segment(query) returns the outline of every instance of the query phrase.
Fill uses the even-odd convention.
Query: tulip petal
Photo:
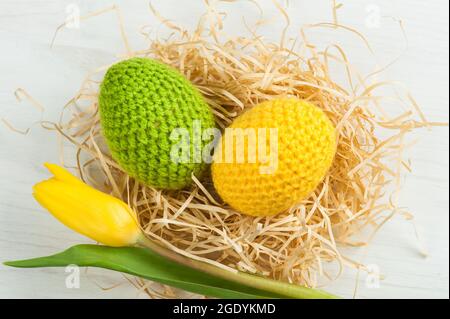
[[[69,228],[96,241],[107,245],[116,247],[134,245],[141,234],[141,231],[134,211],[122,201],[114,197],[104,193],[89,186],[76,178],[63,168],[53,164],[46,164],[46,166],[54,175],[54,177],[36,184],[33,188],[33,195],[40,204],[49,211],[52,215]]]
[[[63,168],[55,164],[49,163],[44,163],[44,166],[53,174],[56,179],[67,183],[80,184],[84,184],[83,182],[74,176],[66,170]]]

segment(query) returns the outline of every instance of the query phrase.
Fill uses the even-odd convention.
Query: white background
[[[40,119],[41,114],[26,102],[19,103],[12,94],[16,88],[23,87],[45,107],[44,119],[56,120],[61,108],[74,95],[87,71],[116,60],[116,55],[124,52],[115,14],[111,13],[81,22],[79,29],[61,30],[52,50],[49,45],[56,27],[66,19],[67,5],[76,4],[82,15],[114,4],[108,0],[85,1],[37,0],[0,0],[0,117],[5,118],[18,128],[25,129]],[[360,278],[357,298],[449,298],[449,211],[448,162],[449,154],[448,127],[415,132],[420,141],[408,154],[412,161],[413,173],[405,178],[401,204],[415,214],[422,242],[417,242],[412,225],[398,217],[385,226],[368,249],[357,249],[349,252],[354,259],[378,266],[384,277],[379,288],[367,288],[365,275]],[[316,31],[311,40],[317,43],[339,43],[349,52],[353,63],[365,71],[373,69],[375,61],[382,66],[403,52],[399,61],[382,74],[382,78],[404,83],[415,96],[430,121],[448,122],[449,93],[448,88],[448,39],[449,33],[448,0],[426,1],[417,0],[377,1],[347,0],[339,11],[339,21],[362,31],[373,45],[376,56],[372,58],[355,37],[344,32]],[[36,124],[27,136],[13,133],[0,124],[0,261],[45,255],[57,252],[77,243],[89,241],[61,225],[35,203],[31,195],[31,185],[49,176],[42,167],[44,161],[58,162],[57,140],[54,134],[43,130]],[[79,297],[92,298],[127,298],[144,297],[119,274],[93,269],[81,273],[81,288],[68,290],[65,286],[66,274],[62,268],[48,269],[13,269],[0,265],[0,297],[13,298]],[[122,10],[127,33],[134,49],[144,49],[147,44],[139,34],[139,26],[149,25],[155,34],[165,31],[148,10],[148,1],[114,1]],[[291,32],[295,35],[299,25],[332,20],[331,1],[290,0]],[[186,27],[192,27],[204,9],[202,1],[154,0],[153,4],[161,13]],[[243,14],[249,22],[254,21],[257,12],[250,3],[242,1],[234,5],[233,13],[228,17],[228,32],[236,34],[243,32],[241,21]],[[284,23],[270,1],[259,1],[271,24],[260,30],[268,37],[276,39]],[[355,272],[348,271],[327,290],[351,298],[356,279]],[[408,49],[397,22],[393,18],[402,19],[408,37]],[[416,248],[421,245],[427,249],[429,257],[423,259]],[[117,284],[121,284],[113,289],[101,290]],[[223,8],[231,8],[231,4],[225,4]]]

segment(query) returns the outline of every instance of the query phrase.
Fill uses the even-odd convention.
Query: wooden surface
[[[74,7],[79,8],[82,15],[111,5],[112,1],[2,0],[0,4],[0,30],[1,48],[0,71],[0,116],[22,129],[33,127],[28,135],[15,134],[0,124],[0,261],[51,254],[77,243],[89,241],[65,228],[36,204],[31,195],[31,185],[48,176],[42,167],[44,161],[58,162],[57,140],[54,134],[31,124],[40,120],[41,114],[26,101],[19,103],[12,94],[18,86],[24,88],[45,107],[44,119],[56,120],[61,108],[76,91],[87,71],[115,60],[115,55],[123,52],[116,16],[110,13],[82,22],[78,28],[61,30],[52,49],[49,45],[56,27],[63,22]],[[417,131],[413,136],[420,140],[408,154],[412,161],[413,173],[405,178],[400,203],[415,214],[421,240],[417,241],[412,224],[397,216],[382,229],[369,248],[348,251],[353,258],[378,267],[384,278],[376,288],[366,283],[371,281],[363,274],[359,281],[358,298],[449,298],[449,161],[448,127]],[[361,68],[371,69],[375,60],[381,65],[389,62],[402,52],[401,59],[379,77],[404,83],[415,96],[430,121],[448,121],[449,106],[448,75],[448,0],[423,2],[418,0],[376,1],[355,1],[347,0],[339,11],[339,21],[364,32],[373,46],[375,57],[371,57],[356,38],[344,32],[319,31],[313,35],[316,43],[339,42],[351,55],[351,60]],[[13,269],[0,265],[0,297],[7,298],[109,298],[127,298],[144,297],[119,274],[91,269],[87,273],[81,272],[80,289],[68,289],[65,284],[67,275],[63,269]],[[144,48],[146,44],[138,32],[140,26],[148,24],[154,35],[164,28],[150,13],[147,1],[114,1],[122,10],[127,33],[134,49]],[[292,33],[303,23],[332,21],[331,1],[324,0],[315,1],[289,0]],[[203,10],[202,1],[190,1],[180,5],[178,0],[162,1],[154,0],[153,4],[160,12],[187,27],[191,27]],[[235,4],[237,10],[228,17],[230,32],[237,34],[242,30],[242,14],[251,22],[257,12],[249,2],[242,1]],[[342,278],[326,289],[346,297],[352,297],[356,279],[356,272],[346,271]],[[276,38],[282,28],[283,23],[270,1],[259,1],[267,17],[279,26],[261,28],[268,37]],[[393,18],[402,19],[408,39],[407,46],[397,22]],[[418,248],[422,244],[430,255],[426,258],[421,257]],[[101,290],[117,284],[121,284],[113,289]]]

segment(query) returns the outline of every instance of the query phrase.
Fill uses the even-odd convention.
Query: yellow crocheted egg
[[[214,155],[212,169],[212,176],[215,188],[222,199],[238,212],[255,216],[267,216],[279,213],[306,198],[318,185],[323,179],[332,163],[336,148],[335,128],[323,111],[313,104],[302,100],[294,99],[278,99],[262,103],[243,113],[225,130]]]

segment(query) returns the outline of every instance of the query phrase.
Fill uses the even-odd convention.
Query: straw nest
[[[332,45],[321,51],[305,38],[306,27],[300,31],[300,38],[295,42],[287,38],[285,30],[277,43],[267,42],[253,29],[248,28],[250,36],[228,37],[222,30],[223,16],[207,3],[207,12],[200,20],[195,31],[187,31],[154,13],[173,34],[166,40],[148,38],[149,48],[138,52],[129,49],[124,32],[121,32],[128,50],[125,57],[144,56],[157,59],[176,68],[198,87],[213,110],[219,127],[225,128],[244,110],[268,99],[290,96],[311,101],[324,110],[336,127],[338,138],[338,148],[332,168],[313,194],[287,211],[273,217],[256,218],[240,214],[227,207],[215,194],[209,176],[199,181],[194,175],[192,188],[179,191],[167,191],[150,188],[130,178],[111,158],[101,135],[97,101],[98,87],[104,72],[109,66],[102,67],[89,74],[78,93],[65,107],[59,123],[44,122],[45,128],[57,130],[64,139],[75,145],[76,168],[81,178],[89,184],[124,200],[137,212],[142,228],[150,238],[186,256],[211,263],[225,268],[229,267],[274,278],[313,287],[337,278],[347,266],[364,269],[363,265],[341,255],[342,247],[366,245],[379,227],[395,214],[410,215],[397,207],[396,198],[401,174],[409,169],[409,163],[403,159],[404,137],[414,128],[434,125],[427,122],[412,98],[405,93],[406,101],[395,116],[390,117],[382,110],[383,98],[375,94],[376,89],[389,83],[373,83],[373,73],[363,78],[351,65],[341,47]],[[348,86],[337,85],[330,73],[330,63],[340,64],[348,79]],[[360,34],[335,22],[313,26],[342,28]],[[138,281],[147,292],[154,294],[150,284]],[[174,290],[164,289],[162,296],[174,296]],[[289,17],[280,5],[276,6],[288,21]],[[355,240],[362,234],[366,234],[365,240]],[[376,137],[381,129],[385,138]],[[65,162],[74,162],[72,157],[66,157]],[[332,263],[339,267],[327,267]]]

